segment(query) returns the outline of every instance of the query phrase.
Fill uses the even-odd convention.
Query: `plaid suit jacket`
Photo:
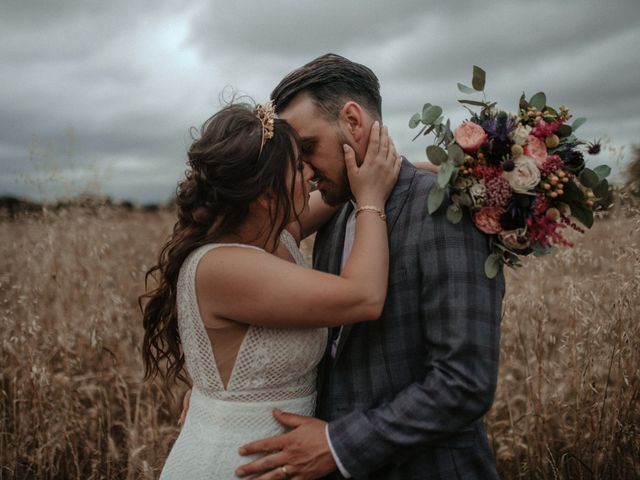
[[[329,433],[334,449],[347,471],[356,479],[497,479],[494,460],[483,425],[483,416],[492,404],[497,380],[501,310],[504,287],[502,272],[492,281],[484,275],[484,261],[489,253],[488,238],[476,229],[468,215],[457,225],[450,224],[442,212],[432,216],[426,212],[427,194],[436,181],[434,175],[417,169],[404,158],[400,175],[386,206],[390,253],[389,285],[385,308],[379,320],[344,327],[334,360],[326,354],[318,379],[318,415],[329,422]],[[317,235],[314,248],[314,268],[339,274],[347,218],[353,207],[349,201]]]

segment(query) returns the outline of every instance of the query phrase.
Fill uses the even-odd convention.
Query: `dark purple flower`
[[[517,127],[517,121],[505,112],[500,112],[486,118],[482,124],[482,127],[491,139],[503,142],[507,141],[509,134]]]
[[[600,140],[596,140],[596,141],[588,143],[588,153],[591,155],[596,155],[600,153],[601,149],[601,145]]]
[[[516,230],[525,226],[527,217],[531,214],[530,208],[531,204],[530,197],[526,195],[514,194],[508,203],[504,213],[501,218],[501,225],[504,230]]]
[[[559,156],[562,159],[565,169],[571,173],[576,174],[580,173],[585,167],[584,155],[579,149],[579,143],[576,142],[564,145],[564,148],[555,151],[555,154]]]

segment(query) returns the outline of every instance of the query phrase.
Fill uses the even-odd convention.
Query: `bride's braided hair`
[[[269,212],[272,232],[279,234],[290,221],[295,182],[301,180],[296,167],[297,133],[284,120],[274,119],[273,134],[262,146],[263,125],[252,106],[245,104],[233,104],[224,108],[206,121],[196,136],[188,152],[188,170],[177,188],[176,201],[178,219],[168,240],[161,249],[157,264],[146,273],[145,286],[150,278],[156,279],[156,288],[138,298],[143,314],[144,336],[142,350],[145,369],[145,379],[151,379],[159,374],[167,381],[186,380],[183,370],[184,362],[177,322],[177,282],[180,269],[187,256],[197,248],[232,232],[246,220],[251,205],[262,193],[271,192],[275,201]]]

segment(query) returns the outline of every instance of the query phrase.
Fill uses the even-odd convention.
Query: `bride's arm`
[[[196,282],[199,298],[207,298],[207,313],[239,322],[274,327],[308,327],[333,326],[377,319],[381,314],[386,297],[388,270],[388,244],[386,222],[375,212],[364,210],[356,218],[356,229],[352,251],[340,276],[300,267],[263,252],[237,248],[216,249],[206,254],[198,267]],[[397,178],[401,160],[389,145],[387,130],[374,125],[366,157],[361,167],[356,167],[354,150],[347,146],[345,155],[351,188],[358,206],[374,206],[383,211],[385,202]]]

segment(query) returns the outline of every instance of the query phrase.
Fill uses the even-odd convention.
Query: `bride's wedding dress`
[[[274,420],[272,413],[273,408],[304,415],[313,415],[315,408],[315,391],[316,367],[323,355],[327,339],[327,329],[277,329],[250,325],[242,341],[228,383],[225,388],[216,364],[211,343],[200,315],[196,296],[195,281],[196,268],[202,257],[211,249],[226,246],[261,249],[244,244],[209,244],[196,249],[185,261],[180,272],[177,289],[178,324],[188,372],[194,382],[189,410],[181,432],[166,461],[160,478],[164,480],[175,479],[233,479],[235,469],[256,457],[240,457],[237,448],[251,441],[284,433],[284,428]],[[290,235],[285,231],[280,239],[299,265],[305,265],[304,258]]]

